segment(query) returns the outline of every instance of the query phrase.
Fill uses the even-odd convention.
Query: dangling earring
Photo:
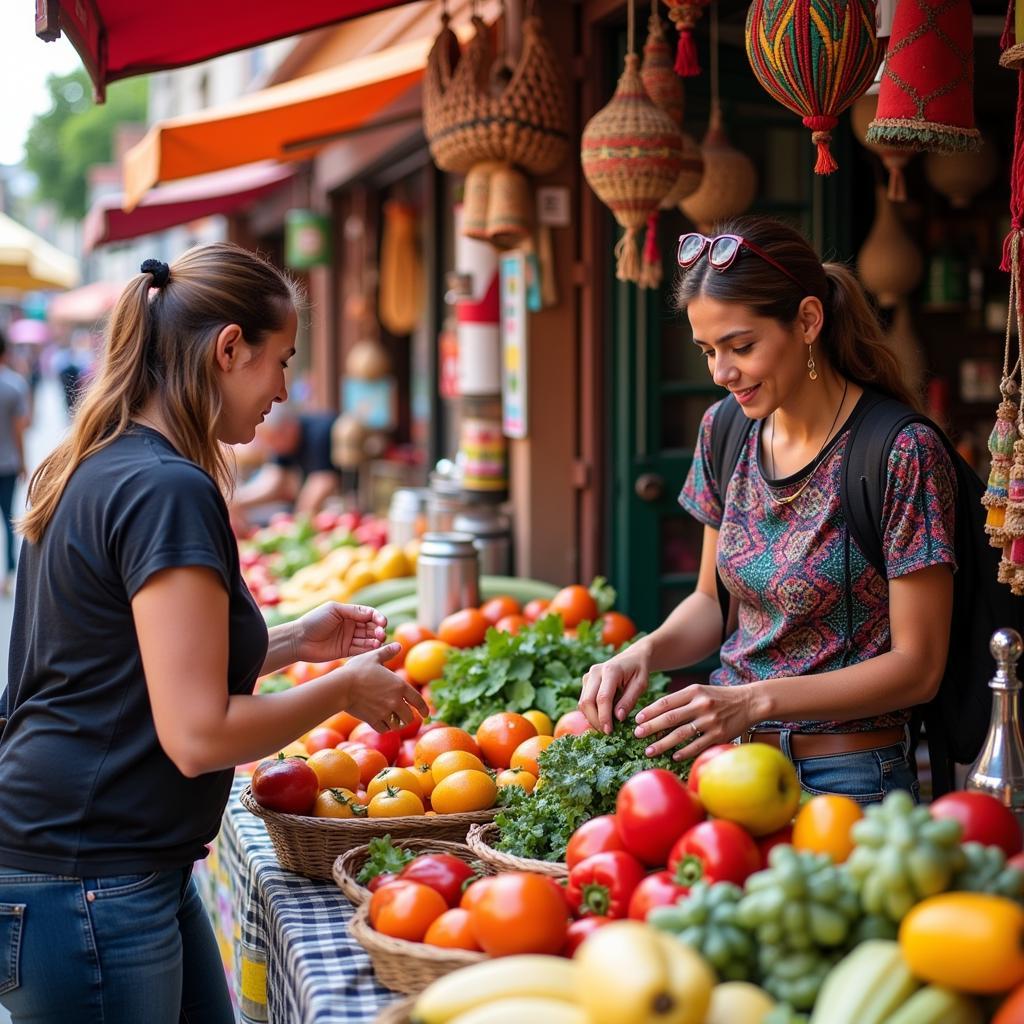
[[[807,362],[808,376],[811,381],[815,381],[818,377],[815,364],[813,357],[812,345],[808,345],[808,355],[809,357]]]

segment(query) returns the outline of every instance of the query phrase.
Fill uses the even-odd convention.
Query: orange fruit
[[[471,735],[463,730],[450,726],[446,726],[423,733],[417,741],[414,753],[415,763],[432,765],[435,758],[444,751],[457,750],[467,751],[479,757],[480,749]]]
[[[422,940],[424,944],[447,948],[479,951],[480,947],[476,941],[470,926],[470,911],[460,908],[447,910],[432,922]]]
[[[510,766],[512,755],[522,742],[537,735],[537,728],[531,721],[522,715],[510,712],[501,712],[488,716],[477,729],[476,739],[485,759],[490,766],[503,769]]]
[[[835,794],[824,794],[813,797],[802,806],[797,814],[793,825],[792,846],[799,850],[829,854],[837,865],[845,861],[853,851],[854,843],[850,834],[853,824],[864,816],[861,807],[856,801],[844,796]]]
[[[350,803],[359,803],[354,792],[347,788],[324,788],[318,795],[315,801],[312,813],[313,817],[328,818],[352,818],[356,816]]]
[[[539,710],[534,709],[523,712],[523,717],[527,719],[535,726],[538,735],[553,735],[554,727],[551,718],[545,713]]]
[[[416,644],[406,653],[404,668],[411,682],[416,685],[428,684],[441,676],[450,651],[451,645],[439,639],[427,639]]]
[[[342,711],[331,716],[321,723],[322,727],[334,729],[337,732],[342,735],[343,739],[347,739],[351,731],[361,720],[346,712]]]
[[[436,785],[431,796],[431,803],[434,810],[441,814],[458,813],[489,809],[495,803],[497,791],[496,783],[486,772],[473,770],[462,770],[448,776]]]
[[[418,774],[407,768],[387,767],[374,776],[367,786],[366,793],[371,800],[378,793],[390,787],[395,789],[408,790],[421,798],[423,794],[419,781]]]
[[[431,772],[435,785],[449,775],[461,770],[472,770],[485,771],[485,766],[478,756],[464,750],[449,750],[441,753],[435,758],[431,766]]]
[[[540,776],[541,772],[538,762],[539,754],[554,742],[554,736],[538,735],[526,740],[515,749],[510,761],[510,767],[524,770],[532,774],[536,777]]]
[[[387,758],[380,751],[359,745],[355,745],[346,751],[359,767],[361,787],[366,788],[374,776],[388,767]]]
[[[479,609],[467,608],[452,614],[442,620],[438,628],[438,638],[454,647],[463,648],[477,647],[484,642],[487,629],[493,624]]]
[[[496,778],[496,784],[499,789],[509,786],[518,786],[528,792],[532,792],[537,782],[537,777],[528,771],[520,768],[509,768],[499,773]]]
[[[355,790],[360,780],[360,768],[349,754],[344,751],[332,748],[326,748],[318,751],[308,758],[307,764],[316,773],[321,789],[336,788]]]
[[[509,595],[499,595],[487,601],[480,607],[479,611],[492,625],[496,625],[501,619],[511,616],[519,616],[521,612],[521,607],[518,601]]]

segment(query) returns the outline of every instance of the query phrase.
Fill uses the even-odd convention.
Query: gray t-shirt
[[[20,375],[6,365],[0,365],[0,475],[18,474],[22,470],[20,451],[16,441],[15,424],[17,420],[27,418],[28,412],[28,385]]]

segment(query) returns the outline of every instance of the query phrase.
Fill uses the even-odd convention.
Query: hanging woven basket
[[[643,58],[640,70],[641,79],[650,99],[679,125],[683,124],[685,104],[685,94],[683,81],[673,68],[671,49],[664,32],[663,24],[655,7],[648,21],[648,33],[643,49]]]
[[[677,74],[683,77],[693,77],[700,74],[701,70],[693,31],[694,27],[701,17],[710,0],[665,0],[669,15],[678,32],[679,39],[675,64],[674,68]]]
[[[603,203],[608,206],[626,233],[617,246],[617,277],[621,280],[640,282],[641,263],[637,236],[677,181],[683,165],[683,142],[681,132],[673,120],[649,99],[640,76],[638,56],[630,52],[612,100],[589,121],[583,132],[581,156],[583,173],[589,185]]]
[[[489,84],[495,59],[488,27],[478,16],[472,20],[476,31],[453,69],[446,24],[428,57],[424,95],[424,127],[434,161],[441,170],[462,174],[481,161],[502,161],[539,176],[554,171],[569,153],[568,112],[559,65],[539,18],[531,15],[523,21],[523,48],[506,85],[493,95]]]
[[[876,37],[875,6],[872,0],[754,0],[748,11],[746,26],[746,51],[752,68],[760,84],[776,101],[803,118],[803,124],[810,130],[818,152],[814,172],[826,176],[839,168],[830,150],[831,131],[838,123],[838,116],[870,86],[884,54],[884,42]]]

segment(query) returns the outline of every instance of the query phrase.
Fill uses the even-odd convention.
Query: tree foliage
[[[145,122],[147,105],[147,81],[142,77],[113,84],[108,90],[105,105],[95,105],[91,98],[91,85],[85,70],[80,68],[69,74],[48,76],[47,84],[51,100],[50,110],[34,119],[25,142],[25,164],[37,179],[38,198],[53,201],[64,218],[81,219],[87,210],[88,170],[95,165],[112,161],[115,130],[120,123]]]

